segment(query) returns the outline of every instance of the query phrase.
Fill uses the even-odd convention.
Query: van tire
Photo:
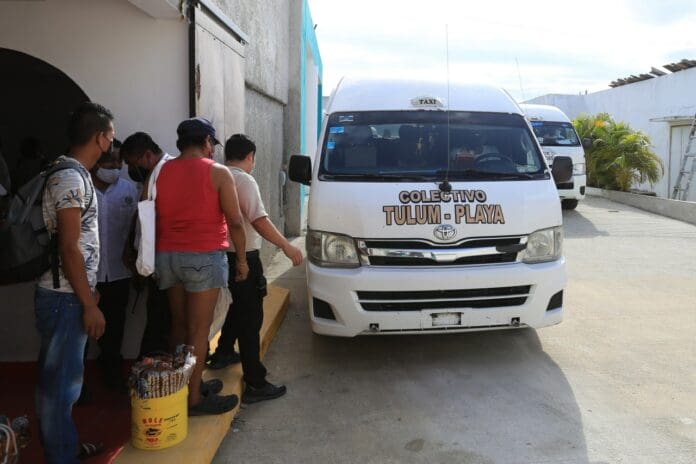
[[[562,209],[567,210],[572,210],[574,209],[578,206],[579,200],[575,199],[566,199],[561,201],[562,205]]]

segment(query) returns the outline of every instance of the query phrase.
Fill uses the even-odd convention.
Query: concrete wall
[[[286,136],[286,142],[284,160],[286,164],[291,156],[301,154],[302,142],[302,132],[303,122],[300,117],[303,92],[301,87],[302,83],[301,45],[290,47],[289,52],[289,69],[288,109],[285,113],[283,126]],[[286,208],[287,212],[285,225],[287,233],[297,236],[302,234],[302,211],[301,202],[294,201],[302,196],[302,186],[297,183],[288,181],[286,185]],[[289,34],[293,39],[302,37],[303,25],[303,0],[290,0]]]
[[[301,188],[296,184],[287,181],[283,186],[283,174],[290,156],[302,152],[303,140],[309,140],[310,147],[316,147],[317,116],[319,102],[317,89],[321,81],[321,62],[312,29],[313,47],[307,44],[306,21],[311,20],[306,0],[215,0],[216,4],[249,36],[249,43],[245,46],[246,64],[246,86],[245,125],[246,131],[257,143],[257,164],[254,174],[258,182],[271,219],[279,229],[289,235],[299,235],[301,231]],[[272,254],[274,247],[265,244],[261,254],[266,260]],[[309,47],[310,51],[302,53],[303,47]],[[307,112],[302,111],[304,107],[308,108]]]
[[[249,42],[245,47],[245,83],[246,87],[245,104],[245,131],[257,144],[256,165],[254,175],[260,187],[262,198],[272,221],[283,232],[285,228],[285,210],[281,207],[284,196],[279,180],[283,165],[286,136],[283,123],[286,110],[288,106],[290,37],[289,32],[290,3],[285,0],[214,0],[215,4],[249,36]],[[275,247],[264,242],[262,256],[266,262],[275,251]]]
[[[600,196],[613,201],[629,205],[650,212],[696,225],[696,202],[686,201],[681,201],[623,192],[600,189],[588,187],[587,191],[587,195]]]
[[[531,99],[528,103],[550,104],[561,108],[571,119],[582,113],[594,114],[607,111],[615,120],[627,122],[631,127],[647,134],[651,139],[655,153],[663,159],[665,167],[665,177],[653,188],[660,197],[669,197],[669,180],[670,164],[679,163],[680,156],[673,156],[670,161],[671,126],[689,124],[685,117],[693,117],[696,112],[696,67],[686,70],[656,78],[585,95],[562,95],[552,94]],[[648,184],[642,188],[649,188]]]

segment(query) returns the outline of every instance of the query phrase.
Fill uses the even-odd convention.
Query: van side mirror
[[[312,169],[311,164],[311,158],[303,155],[294,155],[290,157],[288,173],[291,180],[297,182],[307,185],[311,184]]]
[[[593,142],[591,138],[590,138],[587,137],[582,139],[582,145],[585,150],[591,149],[593,146]]]
[[[556,156],[553,161],[552,169],[552,173],[554,180],[556,184],[565,183],[569,182],[572,178],[573,170],[573,162],[571,158],[566,156]]]

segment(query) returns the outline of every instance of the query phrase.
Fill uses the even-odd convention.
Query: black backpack
[[[59,287],[57,234],[49,235],[43,218],[42,205],[43,192],[48,179],[57,172],[68,169],[75,169],[84,181],[86,194],[90,194],[89,202],[82,215],[90,208],[94,198],[94,191],[90,188],[91,184],[80,168],[82,164],[71,158],[64,158],[55,162],[20,188],[11,200],[6,222],[0,226],[0,285],[4,285],[35,280],[51,267],[53,271],[53,284],[55,289]]]

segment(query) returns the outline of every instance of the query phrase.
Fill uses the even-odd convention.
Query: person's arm
[[[88,335],[98,339],[102,336],[105,326],[105,319],[98,305],[98,299],[90,288],[85,268],[83,256],[79,244],[81,225],[81,208],[64,208],[57,211],[58,252],[60,256],[63,272],[83,307],[83,321],[85,330]]]
[[[221,165],[215,164],[212,169],[213,183],[218,189],[221,208],[226,217],[230,238],[236,251],[236,272],[235,281],[242,281],[246,280],[249,270],[246,258],[246,237],[243,225],[243,220],[239,205],[234,178],[227,168]]]
[[[255,230],[265,239],[280,248],[283,252],[292,262],[295,267],[302,263],[303,259],[302,251],[298,248],[292,245],[278,230],[266,215],[257,219],[251,223]]]

